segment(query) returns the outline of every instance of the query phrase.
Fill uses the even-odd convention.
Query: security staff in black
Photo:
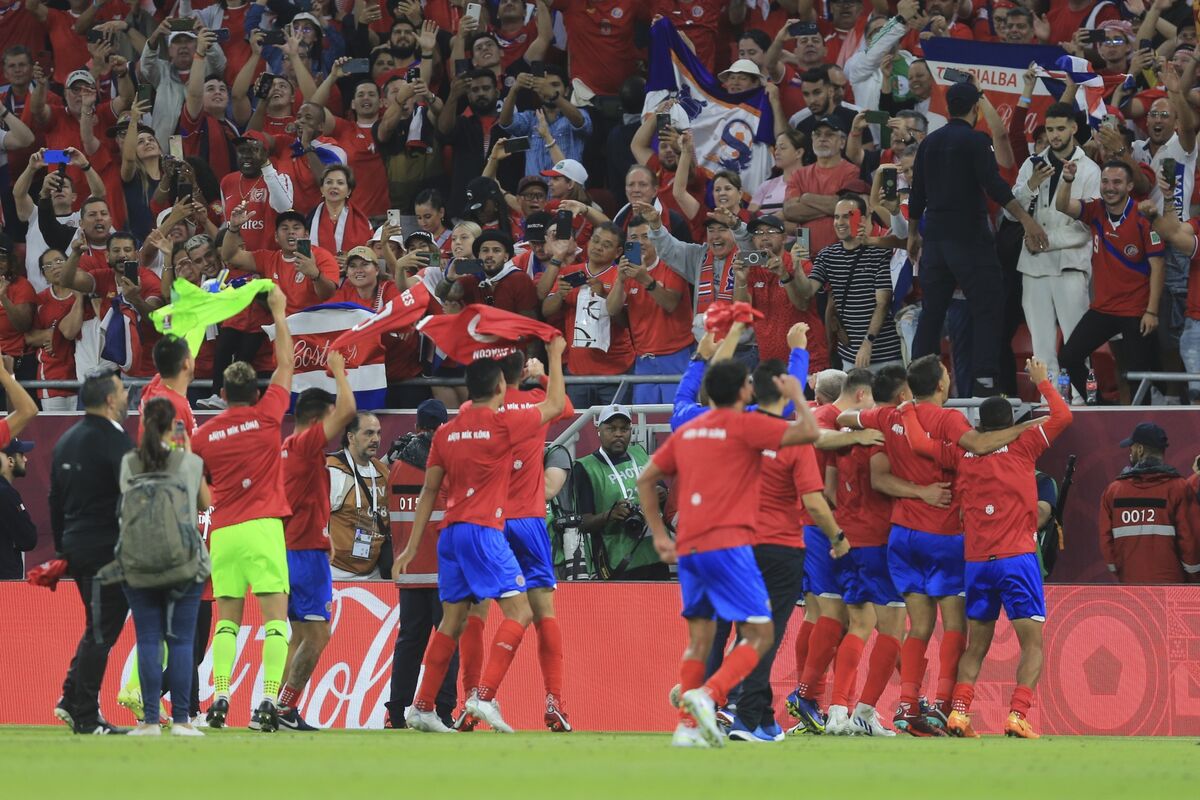
[[[1048,244],[1045,231],[1014,198],[1010,186],[1001,178],[989,138],[974,129],[978,116],[979,91],[972,83],[955,83],[945,94],[951,121],[922,142],[915,158],[909,208],[910,214],[909,255],[918,266],[924,302],[913,348],[913,359],[939,351],[945,316],[956,285],[966,296],[973,327],[972,346],[973,395],[980,396],[997,394],[998,365],[1003,316],[1003,279],[984,194],[1006,210],[1025,228],[1025,245],[1032,252],[1043,252]]]
[[[0,580],[18,580],[25,577],[23,553],[33,550],[37,543],[37,528],[12,481],[26,475],[26,456],[33,448],[34,442],[12,439],[0,452]]]
[[[97,609],[93,589],[97,571],[113,560],[119,531],[118,508],[121,494],[119,486],[120,462],[134,444],[122,426],[128,410],[128,392],[115,370],[89,375],[78,394],[87,414],[59,440],[53,451],[49,499],[52,531],[56,550],[69,564],[68,572],[75,580],[85,611],[85,627],[66,677],[56,715],[65,722],[72,719],[75,734],[107,734],[128,732],[106,722],[99,716],[98,697],[111,648],[120,634],[129,608],[120,583],[99,586]]]

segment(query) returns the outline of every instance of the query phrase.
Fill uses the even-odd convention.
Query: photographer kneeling
[[[601,446],[596,452],[578,459],[573,468],[571,478],[583,532],[591,537],[593,559],[600,579],[623,580],[666,580],[670,578],[669,566],[660,561],[648,533],[637,496],[636,480],[649,461],[649,455],[641,445],[631,444],[631,412],[627,406],[611,405],[604,408],[598,416],[598,433]],[[659,485],[660,504],[666,503],[666,488]]]

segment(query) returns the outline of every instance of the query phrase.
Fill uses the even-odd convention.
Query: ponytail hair
[[[142,411],[143,432],[137,453],[145,471],[152,472],[161,471],[165,468],[170,451],[167,446],[169,434],[176,417],[174,406],[167,398],[157,397],[147,402]]]

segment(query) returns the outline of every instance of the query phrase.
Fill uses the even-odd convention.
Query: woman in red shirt
[[[37,295],[37,312],[33,329],[24,336],[26,344],[37,349],[37,380],[74,380],[76,376],[74,356],[76,340],[82,327],[84,304],[82,294],[63,285],[60,280],[67,257],[60,251],[49,249],[39,257],[38,264],[50,286]],[[43,389],[38,392],[42,410],[48,412],[70,412],[76,410],[76,392],[62,389]]]
[[[367,217],[352,204],[351,197],[356,185],[352,170],[347,165],[331,164],[323,172],[320,183],[322,200],[314,209],[309,221],[311,243],[329,250],[337,256],[340,267],[345,268],[345,253],[359,246],[369,244],[373,231]]]

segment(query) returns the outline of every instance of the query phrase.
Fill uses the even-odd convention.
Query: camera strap
[[[598,452],[601,458],[609,468],[614,476],[621,491],[623,499],[628,500],[637,500],[636,487],[632,491],[626,486],[621,473],[617,468],[607,453],[603,448],[599,448]],[[640,475],[640,473],[644,467],[637,464],[636,460],[631,452],[627,451],[629,458],[635,469],[636,473]]]

